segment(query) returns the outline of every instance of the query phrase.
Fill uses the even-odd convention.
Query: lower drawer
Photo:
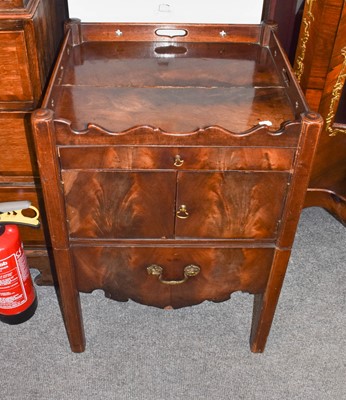
[[[96,246],[86,247],[77,245],[72,248],[78,290],[82,292],[91,292],[97,289],[103,289],[107,297],[120,301],[134,300],[139,303],[163,308],[169,306],[176,308],[198,304],[206,300],[217,302],[227,300],[232,292],[241,291],[252,293],[263,293],[269,274],[274,252],[274,248],[234,248],[224,247],[220,248],[180,247],[134,247]]]
[[[39,189],[32,183],[27,184],[16,184],[15,186],[11,184],[0,184],[0,202],[20,201],[25,200],[30,201],[33,206],[40,210],[40,214],[42,215],[42,210],[41,206],[43,202],[42,200],[42,195]],[[45,245],[44,227],[42,225],[42,218],[40,218],[41,226],[38,228],[34,228],[26,226],[19,226],[21,237],[25,246],[40,246],[44,247]]]

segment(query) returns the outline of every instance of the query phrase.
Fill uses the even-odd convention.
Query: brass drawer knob
[[[163,269],[164,268],[156,264],[151,265],[147,267],[147,272],[149,275],[158,276],[159,281],[164,284],[169,285],[178,285],[183,283],[187,281],[189,277],[193,277],[199,274],[200,270],[200,267],[196,265],[191,264],[186,266],[184,269],[184,278],[181,280],[170,280],[170,281],[162,279]]]
[[[180,205],[176,213],[176,216],[181,219],[185,219],[189,217],[189,214],[186,208],[186,205]]]
[[[183,165],[184,164],[184,160],[182,159],[180,155],[176,155],[174,161],[174,166],[179,167]]]

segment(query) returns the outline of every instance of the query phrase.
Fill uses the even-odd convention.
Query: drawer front
[[[80,147],[63,147],[59,149],[62,169],[84,169],[91,168],[127,170],[136,169],[168,169],[191,170],[274,170],[281,171],[290,170],[294,159],[295,149],[290,148],[242,147],[213,147],[209,148],[201,147],[163,147],[129,146],[117,147],[111,146],[89,147],[84,146]]]
[[[118,301],[126,301],[130,299],[143,304],[159,307],[171,306],[177,308],[201,303],[206,300],[218,302],[229,299],[231,293],[235,291],[242,291],[252,293],[263,293],[269,274],[274,250],[269,248],[246,249],[236,248],[213,248],[177,247],[173,248],[165,247],[105,247],[101,246],[87,247],[74,246],[72,250],[78,290],[84,292],[91,292],[97,289],[103,289],[106,295]],[[189,269],[191,265],[195,267],[194,274],[189,275]],[[160,266],[161,275],[153,273]]]
[[[31,176],[38,175],[33,139],[32,137],[30,123],[30,113],[0,113],[0,144],[1,152],[0,175],[12,175]]]
[[[19,185],[15,187],[11,186],[11,187],[4,185],[0,185],[0,202],[19,201],[26,200],[30,201],[33,206],[40,210],[42,202],[42,197],[41,192],[32,185],[25,185],[21,186]],[[24,243],[24,247],[27,246],[45,246],[44,230],[42,224],[40,228],[34,228],[26,226],[19,226],[21,237]],[[43,218],[40,218],[41,223]]]
[[[17,31],[0,31],[0,63],[1,67],[0,82],[0,102],[32,102],[34,98],[32,85],[31,85],[29,64],[24,31],[19,30]]]
[[[177,217],[175,231],[176,238],[192,238],[275,239],[287,192],[290,175],[284,172],[225,171],[227,172],[180,172],[178,176],[176,213]]]

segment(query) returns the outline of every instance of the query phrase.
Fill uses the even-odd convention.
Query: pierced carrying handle
[[[188,35],[188,30],[186,29],[169,29],[163,28],[161,29],[157,29],[155,32],[156,35],[160,37],[169,38],[184,37]]]
[[[189,277],[193,277],[199,274],[201,268],[196,265],[191,264],[186,266],[184,269],[184,279],[180,280],[170,280],[170,281],[162,279],[163,269],[161,266],[154,264],[151,265],[147,267],[147,272],[149,275],[158,276],[159,281],[164,284],[169,285],[177,285],[185,283],[188,279]]]

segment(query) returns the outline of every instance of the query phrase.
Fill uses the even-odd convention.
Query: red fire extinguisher
[[[39,214],[38,210],[27,201],[14,202],[0,203],[0,321],[10,324],[19,324],[28,320],[34,315],[37,307],[37,297],[20,237],[17,224],[39,227],[38,218]],[[35,217],[29,217],[22,214],[22,211],[29,208],[35,211]]]

